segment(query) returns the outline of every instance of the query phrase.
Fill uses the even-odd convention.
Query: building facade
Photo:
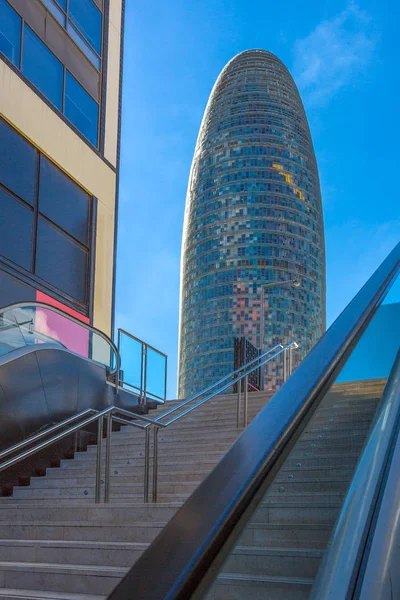
[[[289,72],[277,57],[263,50],[249,50],[239,54],[226,65],[215,83],[204,114],[193,158],[187,193],[182,244],[179,343],[179,397],[189,397],[233,370],[233,336],[244,336],[259,348],[295,340],[300,344],[296,360],[301,360],[325,331],[325,261],[323,219],[318,171],[309,127],[299,93]],[[279,385],[282,377],[281,364],[268,365],[266,385],[272,389]],[[261,308],[262,289],[265,285],[264,304]]]
[[[22,301],[43,301],[57,306],[109,334],[112,330],[119,160],[120,116],[124,0],[0,0],[0,306]]]

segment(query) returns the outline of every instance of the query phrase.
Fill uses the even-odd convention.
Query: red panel
[[[88,357],[89,349],[89,331],[81,326],[58,314],[44,308],[37,308],[36,312],[35,327],[37,331],[54,339],[59,341],[63,344],[70,350],[85,357]],[[74,317],[85,323],[89,324],[89,319],[76,311],[66,306],[47,295],[38,291],[36,293],[36,300],[53,306]]]
[[[90,324],[90,320],[89,318],[74,310],[42,292],[36,290],[36,301],[45,303],[55,307],[59,309],[68,314],[69,314],[85,323]]]

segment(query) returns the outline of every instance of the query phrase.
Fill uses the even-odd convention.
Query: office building
[[[267,348],[281,342],[297,341],[300,345],[296,362],[307,354],[325,330],[325,262],[322,208],[317,166],[308,123],[298,90],[288,70],[276,56],[263,50],[249,50],[239,54],[228,63],[216,81],[205,111],[196,146],[189,180],[185,211],[182,249],[179,347],[179,397],[187,397],[229,373],[233,367],[233,336],[246,336],[255,346]],[[275,363],[267,369],[266,384],[273,389],[282,381],[282,367]],[[264,307],[260,306],[264,286],[270,286],[265,291]]]

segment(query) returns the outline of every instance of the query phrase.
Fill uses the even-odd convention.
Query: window
[[[44,282],[76,303],[81,310],[88,310],[90,242],[90,226],[92,198],[81,188],[8,125],[4,120],[0,119],[0,255],[36,277],[39,284]]]
[[[24,30],[24,36],[22,66],[22,71],[35,86],[60,110],[62,110],[63,86],[63,73],[64,69],[62,64],[43,43],[35,33],[25,23]]]
[[[39,216],[37,235],[36,274],[44,280],[49,282],[57,288],[84,304],[86,300],[87,252],[59,229],[53,226],[42,217]]]
[[[18,15],[5,0],[0,0],[0,52],[21,69],[23,73],[44,95],[58,110],[62,111],[70,121],[89,142],[98,148],[98,135],[99,105],[74,77],[68,72],[64,66],[25,22],[23,30],[23,41],[21,42],[21,19]],[[65,3],[61,1],[57,4],[52,0],[42,0],[45,5],[61,24],[67,22],[67,29],[76,43],[97,68],[100,69],[100,58],[86,43],[81,35],[67,19],[60,7],[65,8]],[[101,14],[93,4],[94,10],[100,13],[100,36],[101,38]],[[80,15],[81,9],[76,8],[76,13]],[[23,48],[21,61],[20,54],[21,44]],[[82,9],[84,14],[91,12]],[[75,4],[71,0],[70,7]],[[93,0],[87,0],[91,5]]]
[[[0,188],[0,204],[1,208],[0,231],[0,253],[8,259],[28,270],[31,268],[32,229],[33,221],[33,209],[21,202],[14,196]]]
[[[88,231],[89,215],[90,197],[76,184],[59,169],[43,156],[40,156],[39,206],[39,211],[83,244],[88,245]]]
[[[13,64],[19,67],[20,61],[20,49],[21,27],[21,19],[18,15],[5,0],[0,0],[0,52],[4,54]]]
[[[34,204],[36,164],[36,152],[33,146],[29,143],[3,120],[1,118],[0,123],[0,183],[6,187],[18,196],[30,204]]]
[[[98,105],[69,72],[67,70],[66,75],[65,111],[66,117],[82,132],[93,145],[97,146],[98,140]]]
[[[95,5],[92,0],[69,0],[69,17],[72,22],[82,34],[89,43],[96,51],[99,55],[101,51],[102,14]]]

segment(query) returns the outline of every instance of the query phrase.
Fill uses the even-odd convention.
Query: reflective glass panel
[[[36,274],[40,277],[68,295],[82,303],[86,302],[86,281],[88,257],[87,253],[76,243],[70,238],[55,227],[50,224],[40,216],[38,221],[37,242],[36,267]]]
[[[70,36],[82,51],[97,69],[100,70],[100,59],[97,55],[85,41],[72,24],[69,21],[67,24],[67,31]]]
[[[28,270],[32,269],[31,268],[33,210],[0,188],[0,254],[12,261]]]
[[[97,146],[98,140],[98,105],[90,96],[71,74],[67,70],[66,75],[65,114],[65,115],[77,128],[93,145]]]
[[[33,204],[34,200],[36,181],[36,175],[37,153],[34,147],[26,141],[23,137],[7,124],[4,120],[0,119],[0,183],[2,184],[28,203]]]
[[[51,219],[51,220],[84,244],[88,246],[89,212],[89,203],[90,197],[73,181],[59,169],[43,156],[40,157],[40,165],[39,202],[39,211]]]
[[[69,17],[86,39],[92,46],[98,54],[101,54],[102,14],[95,5],[92,0],[69,0]]]
[[[5,0],[0,0],[0,52],[4,54],[13,64],[19,67],[20,57],[21,22],[21,18],[19,16],[10,6]]]
[[[22,64],[22,71],[31,82],[60,110],[62,110],[63,78],[63,73],[64,69],[62,64],[42,42],[36,34],[25,24],[24,31],[23,57]]]
[[[166,391],[165,387],[167,360],[165,356],[149,347],[147,349],[146,372],[146,390],[147,394],[163,400],[165,399]]]
[[[46,6],[49,11],[62,26],[65,27],[66,22],[66,18],[65,14],[64,14],[53,0],[42,0],[43,4]]]
[[[135,339],[121,331],[120,336],[119,348],[121,363],[121,375],[120,377],[123,383],[123,387],[131,387],[136,391],[141,392],[143,383],[142,371],[143,349],[143,343]]]

